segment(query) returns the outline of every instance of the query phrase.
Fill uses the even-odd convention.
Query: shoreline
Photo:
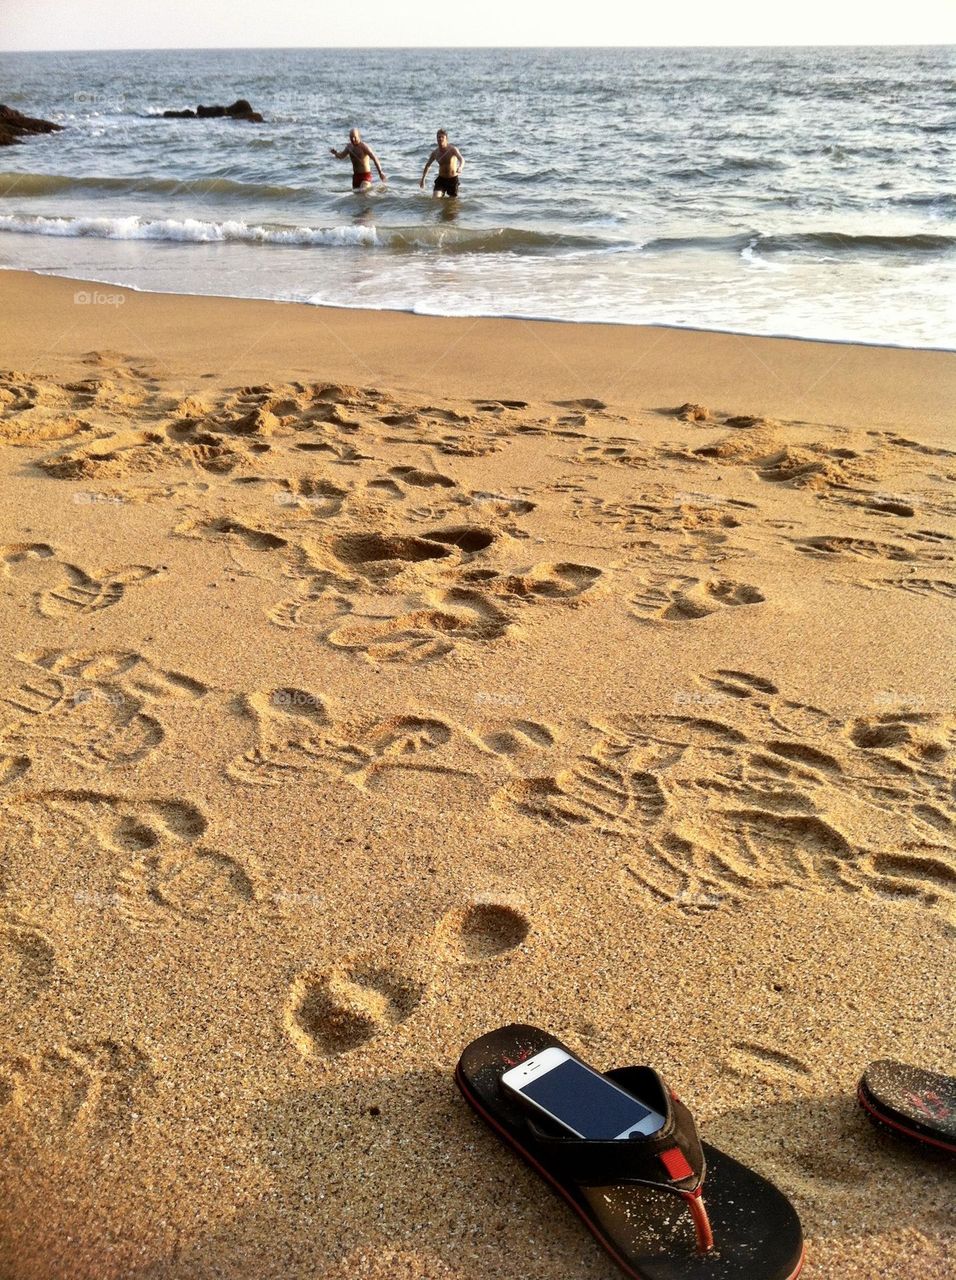
[[[62,272],[29,268],[0,266],[0,270],[35,276],[102,285],[135,293],[191,298],[208,298],[225,302],[274,302],[333,311],[342,310],[378,313],[383,312],[442,320],[497,320],[529,323],[578,326],[599,323],[613,327],[664,330],[745,338],[759,338],[870,349],[943,354],[956,354],[956,347],[880,342],[849,338],[818,337],[780,332],[767,333],[718,327],[702,327],[662,322],[639,323],[612,319],[599,322],[560,317],[478,312],[461,315],[416,310],[408,307],[370,307],[357,305],[313,303],[299,299],[257,298],[248,295],[209,293],[185,293],[175,290],[149,289],[105,279],[69,275]]]
[[[951,406],[956,396],[956,352],[746,335],[660,326],[421,315],[398,311],[324,307],[307,303],[154,292],[11,268],[0,272],[0,299],[10,316],[4,364],[41,368],[45,351],[61,351],[65,334],[74,334],[81,349],[103,346],[136,353],[138,345],[184,375],[227,325],[232,336],[232,370],[237,377],[311,376],[321,361],[322,376],[362,384],[374,380],[394,389],[434,391],[435,374],[448,394],[549,400],[597,398],[623,408],[655,412],[693,401],[769,417],[797,419],[809,414],[850,425],[891,426],[905,419],[944,442],[951,430]],[[107,289],[122,305],[76,303],[74,296]]]

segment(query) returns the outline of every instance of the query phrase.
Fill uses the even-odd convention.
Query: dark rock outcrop
[[[254,110],[248,100],[239,99],[229,106],[216,105],[212,106],[198,105],[195,111],[191,109],[177,110],[167,110],[162,113],[164,118],[224,118],[255,123],[263,123],[263,116]]]
[[[48,133],[61,130],[62,126],[52,122],[26,116],[14,109],[0,104],[0,146],[18,144],[25,135]]]

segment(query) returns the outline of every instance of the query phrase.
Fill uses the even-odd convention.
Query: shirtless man
[[[437,196],[457,197],[459,193],[459,180],[464,161],[460,151],[454,146],[449,144],[447,132],[443,129],[437,131],[437,146],[431,153],[425,165],[420,182],[420,188],[424,188],[424,180],[430,166],[437,161],[439,169],[434,185],[433,194]]]
[[[354,127],[350,132],[348,145],[340,151],[330,147],[331,154],[338,160],[350,158],[353,166],[352,189],[357,190],[371,187],[372,180],[371,165],[375,165],[380,181],[385,182],[386,178],[377,157],[370,147],[362,140],[360,131]]]

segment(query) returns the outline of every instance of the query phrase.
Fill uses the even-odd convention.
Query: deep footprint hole
[[[477,903],[464,909],[458,923],[458,931],[462,952],[466,958],[479,960],[502,955],[520,946],[528,936],[531,926],[525,915],[516,909],[503,904]]]
[[[158,834],[144,822],[131,817],[123,817],[117,825],[114,831],[114,841],[117,846],[135,852],[140,852],[155,848],[160,842]]]
[[[379,1023],[372,1015],[356,1010],[345,1008],[338,1004],[328,989],[322,985],[305,984],[293,1010],[293,1017],[304,1035],[321,1051],[328,1054],[343,1053],[355,1048],[372,1038],[380,1029]]]
[[[490,530],[485,528],[470,526],[435,530],[425,535],[429,540],[455,547],[462,551],[470,554],[486,549],[495,541],[495,534]]]
[[[449,548],[434,541],[415,537],[390,537],[376,533],[345,534],[334,541],[333,550],[342,562],[359,564],[379,561],[396,560],[416,562],[446,557],[450,554]]]

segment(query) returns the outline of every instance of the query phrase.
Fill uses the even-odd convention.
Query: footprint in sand
[[[582,412],[598,413],[603,414],[608,409],[608,405],[599,399],[585,397],[576,399],[554,403],[559,407]]]
[[[352,730],[350,740],[354,753],[364,760],[364,766],[350,773],[349,780],[364,789],[392,780],[397,772],[404,773],[439,774],[453,776],[468,776],[469,770],[461,765],[461,752],[468,744],[467,739],[450,724],[437,718],[405,713],[374,720],[364,727]]]
[[[250,869],[238,860],[198,844],[208,825],[201,811],[185,801],[129,799],[115,794],[90,791],[49,790],[16,794],[0,807],[0,820],[6,852],[5,893],[12,905],[69,902],[71,910],[115,913],[116,918],[135,926],[162,924],[172,916],[203,922],[252,906],[259,896]],[[38,860],[35,855],[36,840],[41,838],[50,851],[50,858]]]
[[[591,826],[603,834],[628,835],[657,820],[667,803],[658,779],[647,770],[620,768],[593,755],[580,757],[570,768],[551,775],[513,778],[498,791],[492,801],[495,807],[543,820],[558,829]]]
[[[354,604],[350,598],[321,576],[304,580],[300,589],[294,595],[287,597],[266,611],[270,622],[274,625],[285,628],[311,630],[325,632],[335,623],[354,610]]]
[[[702,682],[728,697],[742,699],[769,697],[778,693],[778,687],[771,681],[758,675],[734,669],[719,669],[700,678]]]
[[[107,1039],[63,1042],[28,1056],[9,1057],[0,1061],[0,1107],[7,1122],[7,1135],[49,1144],[72,1134],[96,1143],[129,1142],[139,1114],[156,1087],[157,1074],[148,1056],[132,1043]]]
[[[97,611],[118,604],[122,599],[128,586],[153,578],[164,571],[160,568],[138,565],[131,565],[103,572],[101,576],[96,576],[58,558],[53,548],[47,544],[10,544],[0,548],[0,572],[31,587],[36,608],[42,616],[68,618]]]
[[[813,1073],[811,1067],[801,1055],[789,1053],[779,1048],[748,1041],[735,1041],[730,1044],[722,1059],[722,1065],[726,1071],[751,1085],[756,1084],[772,1089],[776,1092],[806,1092],[812,1089]]]
[[[349,490],[322,476],[305,476],[279,482],[279,490],[274,496],[275,505],[285,511],[293,510],[302,512],[312,519],[324,520],[338,515],[349,495]]]
[[[0,744],[6,748],[22,749],[34,756],[39,752],[52,749],[74,763],[90,769],[119,768],[133,764],[150,754],[162,743],[165,734],[158,720],[140,710],[140,701],[127,697],[118,686],[84,686],[52,676],[37,676],[0,695],[0,709],[14,714],[0,732]]]
[[[886,578],[878,581],[865,584],[871,589],[897,589],[932,598],[938,596],[945,600],[956,600],[956,582],[941,579],[919,578],[908,578]]]
[[[751,552],[733,540],[733,531],[744,527],[743,514],[754,509],[754,504],[728,499],[720,495],[675,490],[658,486],[641,502],[613,502],[601,497],[586,495],[575,500],[575,515],[599,526],[609,526],[627,534],[641,536],[627,538],[622,562],[655,565],[662,561],[721,562],[749,558]]]
[[[551,727],[538,722],[518,718],[496,720],[480,728],[476,735],[480,744],[489,751],[507,758],[517,757],[553,747],[557,739],[557,734]]]
[[[330,1057],[354,1050],[400,1028],[426,1000],[438,966],[451,964],[472,965],[500,961],[524,945],[531,930],[530,922],[522,910],[508,903],[483,898],[453,910],[440,921],[430,941],[401,953],[378,959],[370,955],[349,957],[321,971],[300,973],[291,983],[283,1015],[283,1024],[295,1048],[305,1057]]]
[[[528,408],[528,403],[520,400],[489,399],[476,399],[471,402],[483,413],[501,414],[508,410],[519,410]]]
[[[324,635],[325,642],[334,648],[359,651],[370,662],[423,663],[448,655],[462,642],[488,642],[502,637],[512,624],[507,614],[488,600],[482,592],[464,587],[430,590],[418,599],[415,607],[391,616],[363,616],[353,612],[344,623],[336,622]]]
[[[63,973],[54,944],[46,932],[19,918],[14,917],[0,920],[0,972],[3,976],[4,1002],[11,1006],[23,1007],[32,1003],[54,986]]]
[[[866,751],[892,752],[920,764],[942,763],[956,746],[956,717],[920,712],[890,712],[874,716],[856,718],[848,723],[847,732],[854,745]]]
[[[531,566],[527,569],[509,573],[487,572],[482,580],[486,590],[493,594],[519,601],[525,599],[532,601],[539,599],[572,602],[592,591],[603,577],[603,571],[595,567],[571,562],[541,562]]]
[[[323,972],[301,974],[292,982],[284,1015],[284,1025],[294,1045],[303,1056],[331,1056],[355,1049],[405,1021],[417,1009],[427,989],[427,979],[410,966],[405,972],[400,964],[389,964],[361,958],[345,960]]]
[[[366,767],[368,757],[350,742],[342,738],[323,697],[306,689],[286,687],[256,692],[244,699],[244,711],[255,727],[255,745],[229,769],[238,780],[271,785],[307,772],[348,772]]]
[[[522,945],[531,932],[531,924],[525,911],[505,902],[479,900],[449,912],[440,923],[435,935],[435,943],[439,953],[460,963],[479,963],[506,955]]]
[[[635,468],[645,468],[652,464],[653,458],[651,451],[637,446],[633,441],[623,440],[616,443],[594,444],[586,445],[577,453],[571,457],[570,461],[579,465],[611,465]]]
[[[449,476],[430,470],[423,470],[414,466],[404,465],[390,468],[389,474],[394,480],[402,485],[420,488],[452,488],[457,487],[457,482]]]
[[[147,566],[135,565],[108,571],[99,579],[73,566],[64,564],[65,580],[52,589],[38,595],[38,606],[41,613],[49,617],[67,617],[77,614],[83,614],[113,606],[121,601],[128,586],[154,577],[163,570]]]
[[[398,535],[356,531],[337,535],[329,540],[328,547],[335,559],[348,569],[370,578],[387,578],[402,572],[407,565],[447,558],[452,552],[448,546],[413,535]]]
[[[377,721],[359,735],[358,742],[372,755],[372,768],[381,768],[395,765],[403,767],[407,764],[420,765],[422,754],[434,752],[452,741],[454,730],[442,720],[415,715],[403,714]]]
[[[325,699],[309,690],[289,686],[255,692],[242,699],[240,710],[253,726],[254,743],[244,754],[231,762],[227,769],[229,776],[241,783],[274,786],[301,779],[308,774],[348,776],[365,768],[369,762],[368,756],[340,735],[326,705]]]
[[[664,575],[656,575],[641,583],[637,591],[628,601],[631,613],[641,621],[690,622],[702,619],[723,608],[759,604],[765,601],[763,593],[754,586],[725,579],[668,578]]]
[[[386,580],[404,572],[409,565],[451,559],[450,563],[459,563],[490,547],[497,535],[492,529],[471,525],[433,529],[421,536],[357,530],[334,535],[321,543],[338,563],[350,572],[374,581]]]
[[[916,509],[910,503],[890,498],[865,498],[852,504],[871,514],[881,517],[893,516],[906,519],[915,517]]]
[[[260,457],[293,449],[324,454],[332,466],[357,467],[377,460],[351,443],[350,438],[432,446],[440,453],[476,457],[503,447],[495,436],[503,435],[506,425],[496,423],[491,413],[474,413],[424,405],[404,405],[378,389],[294,382],[235,388],[219,398],[195,395],[163,400],[158,383],[125,358],[96,362],[96,375],[61,388],[10,374],[9,385],[0,384],[0,437],[26,442],[65,439],[91,428],[83,414],[95,407],[99,418],[116,416],[116,429],[90,446],[61,450],[38,463],[50,474],[62,478],[125,476],[179,465],[224,474],[254,466]],[[424,487],[452,488],[438,472],[407,466],[408,485]],[[135,403],[140,417],[156,418],[153,429],[130,432],[126,422]],[[400,476],[397,482],[404,494],[407,480]]]
[[[45,376],[9,371],[0,374],[0,441],[7,445],[30,446],[68,439],[93,430],[93,424],[78,413],[90,403]]]
[[[533,492],[518,486],[514,495],[484,490],[471,491],[468,500],[478,507],[481,512],[493,517],[524,516],[537,509],[537,504],[529,498],[522,496],[524,492]]]
[[[844,726],[841,720],[821,708],[782,697],[776,685],[768,679],[757,674],[731,669],[720,669],[701,675],[698,682],[708,691],[699,696],[688,691],[685,696],[687,702],[700,701],[717,708],[725,698],[740,702],[737,712],[763,723],[765,731],[771,729],[783,732],[797,739],[831,739],[835,735],[842,735]],[[835,762],[831,756],[815,747],[806,746],[805,741],[786,745],[778,743],[770,748],[778,754],[832,768]]]
[[[366,491],[371,493],[373,497],[384,497],[394,501],[404,501],[406,497],[404,489],[393,479],[386,477],[377,477],[366,481]]]
[[[424,524],[433,526],[450,517],[455,510],[469,505],[469,498],[460,492],[457,483],[453,478],[438,471],[410,465],[394,466],[384,475],[377,475],[365,480],[361,497],[356,502],[356,513],[372,521],[379,519],[383,498],[389,507],[402,503],[401,516],[403,521],[419,525]]]
[[[951,458],[956,457],[956,451],[929,445],[889,432],[874,431],[867,433],[887,442],[895,448],[900,450],[937,458]]]
[[[255,692],[244,699],[241,708],[254,727],[254,745],[228,766],[228,774],[241,783],[271,786],[314,778],[340,777],[363,789],[395,770],[465,774],[459,763],[462,749],[471,745],[468,739],[438,718],[408,713],[373,719],[362,726],[353,717],[347,722],[337,723],[322,696],[304,689],[282,688]]]
[[[272,448],[268,443],[257,442],[247,445],[209,430],[193,421],[184,419],[168,425],[146,430],[129,430],[124,419],[111,436],[98,437],[91,445],[60,450],[38,460],[36,465],[47,474],[58,479],[95,481],[98,485],[108,479],[124,480],[135,475],[152,475],[176,466],[200,469],[215,474],[227,474],[237,468],[250,465],[256,455]]]
[[[235,858],[199,847],[180,850],[176,849],[144,853],[140,859],[120,872],[117,878],[117,892],[131,902],[130,917],[143,926],[158,924],[167,915],[203,923],[230,915],[257,902],[257,886],[246,868]],[[143,898],[159,911],[142,911]]]
[[[195,520],[189,518],[173,530],[179,536],[224,542],[233,553],[239,552],[264,553],[285,551],[290,545],[289,540],[274,530],[245,523],[225,516]]]
[[[953,726],[942,717],[917,714],[843,723],[826,711],[782,697],[773,681],[747,671],[721,669],[699,678],[706,692],[687,691],[687,701],[701,701],[701,715],[646,713],[613,717],[586,750],[555,768],[546,744],[514,760],[513,775],[493,795],[494,808],[562,830],[588,829],[605,836],[632,838],[621,866],[622,883],[685,911],[713,910],[738,901],[758,889],[832,890],[893,899],[912,899],[948,912],[956,898],[956,851],[946,843],[956,825],[947,801],[946,764],[953,748]],[[895,811],[912,813],[911,837],[891,848],[870,848],[865,833],[872,828],[874,808],[892,802]]]
[[[951,846],[923,844],[910,842],[895,850],[870,853],[866,859],[870,888],[874,893],[894,899],[915,899],[928,906],[942,906],[949,909],[956,900],[956,850]]]
[[[451,457],[479,458],[501,451],[507,442],[506,438],[486,430],[484,431],[458,432],[454,431],[440,434],[432,441],[437,451]]]
[[[866,885],[858,867],[859,851],[832,823],[815,814],[803,811],[809,802],[797,796],[757,791],[753,808],[735,808],[732,787],[725,796],[718,788],[711,791],[709,799],[694,799],[692,788],[674,786],[678,802],[683,802],[680,819],[669,831],[666,827],[625,862],[624,874],[653,899],[689,912],[715,909],[738,902],[752,891],[790,887],[804,890],[837,888],[858,894]]]
[[[401,773],[440,774],[474,779],[490,768],[500,777],[503,769],[509,773],[545,757],[558,743],[562,734],[550,725],[518,717],[493,717],[469,726],[411,711],[361,720],[353,713],[343,720],[337,719],[323,696],[304,689],[283,688],[256,692],[242,700],[241,709],[253,727],[254,743],[228,766],[228,774],[241,783],[272,786],[338,776],[364,790],[392,781]],[[480,692],[475,701],[496,703],[498,695]],[[607,784],[595,776],[587,781],[594,789]],[[632,778],[631,790],[640,789]]]
[[[18,660],[33,669],[21,683],[0,694],[0,715],[12,716],[0,730],[0,745],[34,752],[49,746],[81,766],[100,769],[121,767],[139,761],[160,745],[166,735],[159,721],[143,708],[157,709],[160,704],[195,700],[207,693],[206,687],[185,674],[160,668],[135,651],[46,650],[20,654]]]
[[[30,757],[24,754],[7,754],[0,751],[0,788],[14,784],[24,777],[32,765],[32,761]]]
[[[89,682],[122,684],[139,695],[154,701],[165,702],[198,699],[208,691],[206,686],[186,674],[157,666],[142,654],[131,650],[70,650],[42,649],[29,653],[19,655],[20,659],[55,674]]]
[[[833,558],[852,557],[882,561],[914,562],[925,561],[952,561],[955,557],[950,545],[953,540],[947,535],[929,531],[916,531],[905,540],[907,544],[878,542],[864,539],[841,536],[819,536],[794,540],[798,552],[820,558]]]

